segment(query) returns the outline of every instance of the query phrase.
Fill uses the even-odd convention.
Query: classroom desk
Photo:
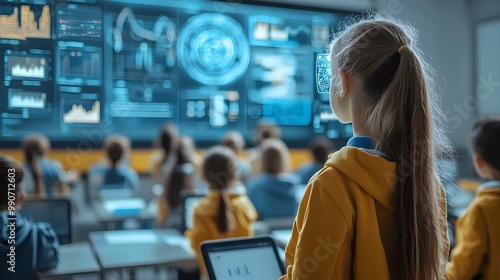
[[[127,230],[115,231],[93,232],[89,233],[89,239],[95,251],[103,271],[128,268],[126,269],[153,266],[167,266],[184,269],[190,267],[196,267],[197,263],[196,254],[190,249],[187,241],[178,231],[170,229],[157,229],[151,230],[147,229],[145,230]]]
[[[286,229],[282,230],[275,230],[271,232],[272,236],[276,243],[278,247],[285,249],[291,237],[292,231],[291,229]]]
[[[78,275],[100,273],[101,269],[94,255],[88,242],[80,242],[69,244],[61,245],[60,248],[59,262],[57,268],[47,271],[38,273],[41,279],[49,279],[60,278]]]
[[[123,222],[127,219],[134,219],[138,221],[149,221],[154,222],[157,213],[156,209],[153,209],[147,205],[144,201],[145,206],[139,214],[135,215],[134,214],[130,215],[114,215],[106,210],[103,204],[105,200],[100,201],[95,201],[92,206],[97,221],[104,224],[107,230],[111,230],[116,229],[116,225]],[[124,201],[128,199],[119,199]],[[137,199],[136,197],[132,199]]]

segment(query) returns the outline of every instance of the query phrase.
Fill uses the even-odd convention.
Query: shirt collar
[[[363,136],[354,136],[349,139],[347,143],[347,146],[351,146],[359,148],[368,149],[370,149],[371,150],[376,148],[375,142],[371,137]]]
[[[477,190],[482,191],[480,190],[491,189],[500,188],[500,181],[489,181],[484,183],[479,187],[479,189]]]

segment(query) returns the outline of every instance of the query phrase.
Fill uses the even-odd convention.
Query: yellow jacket
[[[482,279],[488,280],[496,279],[500,279],[500,182],[489,182],[498,184],[496,188],[480,188],[475,198],[471,203],[463,216],[458,219],[456,225],[456,245],[452,251],[451,257],[451,261],[447,268],[447,272],[450,280],[471,279],[476,275],[482,274]]]
[[[216,222],[216,218],[219,204],[220,192],[216,191],[212,191],[203,199],[196,204],[193,211],[193,219],[192,228],[186,231],[185,235],[190,241],[191,247],[197,252],[199,268],[202,275],[206,275],[207,273],[203,260],[200,247],[202,242],[217,239],[241,237],[253,236],[254,232],[253,224],[257,218],[257,214],[255,208],[246,195],[240,194],[228,194],[234,216],[235,226],[234,230],[224,234],[219,232]]]
[[[324,168],[311,178],[308,187],[299,207],[292,231],[292,236],[286,248],[287,274],[279,279],[307,279],[316,280],[333,279],[337,280],[354,279],[389,279],[395,262],[393,241],[397,231],[394,216],[396,210],[392,198],[392,187],[396,164],[381,157],[351,146],[347,146],[331,155]],[[446,203],[444,199],[444,191],[442,191],[442,213],[446,216]],[[446,225],[443,218],[443,238],[447,241]],[[445,244],[446,255],[449,247]]]

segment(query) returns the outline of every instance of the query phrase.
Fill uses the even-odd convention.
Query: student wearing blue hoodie
[[[21,184],[24,173],[21,166],[13,159],[4,155],[0,154],[0,279],[19,280],[26,280],[39,279],[36,272],[55,268],[59,262],[58,253],[59,243],[56,235],[51,226],[46,223],[34,223],[24,218],[15,211],[21,208],[25,195]]]
[[[248,194],[258,213],[260,219],[284,217],[294,217],[298,207],[298,201],[295,194],[295,186],[300,183],[300,177],[294,174],[288,173],[290,160],[288,149],[283,141],[276,139],[266,139],[262,144],[260,150],[260,160],[261,174],[251,179],[247,182]]]

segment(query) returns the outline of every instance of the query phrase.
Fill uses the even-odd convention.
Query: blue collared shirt
[[[483,183],[478,189],[478,191],[485,190],[485,189],[489,189],[500,188],[500,181],[490,181]]]
[[[365,136],[352,136],[348,141],[346,145],[364,149],[372,150],[376,149],[376,144],[373,138]]]

